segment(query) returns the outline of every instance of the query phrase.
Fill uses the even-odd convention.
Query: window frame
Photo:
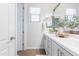
[[[40,22],[40,16],[41,12],[40,14],[40,8],[38,7],[30,7],[29,10],[30,8],[29,14],[30,12],[30,22]],[[31,8],[39,8],[39,13],[38,14],[32,13],[31,12]],[[31,15],[37,15],[38,17],[38,21],[33,21],[31,17],[33,16]]]

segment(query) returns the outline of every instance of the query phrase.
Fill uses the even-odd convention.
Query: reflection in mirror
[[[71,30],[79,31],[78,28],[79,30],[79,15],[78,17],[79,13],[79,6],[78,8],[79,3],[61,3],[59,7],[55,10],[54,14],[55,18],[56,16],[60,18],[59,19],[60,23],[62,20],[65,28],[66,26],[66,30],[73,29]]]

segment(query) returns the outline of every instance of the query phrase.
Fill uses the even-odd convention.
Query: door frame
[[[27,21],[26,21],[26,18],[25,15],[26,15],[26,10],[27,9],[24,3],[19,3],[19,4],[22,4],[23,6],[22,5],[23,15],[22,16],[23,16],[23,19],[22,20],[23,22],[22,22],[22,27],[23,29],[22,29],[22,39],[21,40],[22,40],[22,50],[26,50],[27,49],[27,23],[26,23]],[[16,11],[17,11],[17,8],[16,8]],[[16,24],[18,21],[16,21]],[[17,39],[17,42],[18,42],[18,39]],[[16,18],[17,20],[19,20]],[[17,12],[16,13],[17,14]],[[17,29],[16,30],[17,31]],[[17,50],[18,51],[18,49]],[[18,4],[17,4],[18,5]],[[17,25],[16,25],[17,26]],[[16,28],[17,28],[17,27]],[[17,33],[17,32],[16,33]],[[16,34],[17,35],[17,34]]]
[[[27,6],[25,2],[24,4],[24,50],[25,50],[29,49],[27,47],[27,34],[28,36],[27,31],[27,25],[28,27],[27,22],[27,16],[28,18],[27,13]]]

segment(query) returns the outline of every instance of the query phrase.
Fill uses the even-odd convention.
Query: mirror
[[[55,17],[59,17],[59,21],[62,22],[63,22],[64,27],[66,27],[66,30],[70,28],[71,29],[77,31],[79,31],[78,29],[79,27],[79,3],[60,3],[57,8],[53,9],[56,11],[54,11],[54,15]]]

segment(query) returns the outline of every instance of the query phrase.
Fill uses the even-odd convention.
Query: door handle
[[[11,37],[10,40],[17,39],[15,37]]]
[[[12,40],[16,39],[16,37],[12,37],[9,39],[11,40],[7,42],[7,44],[11,43]]]

